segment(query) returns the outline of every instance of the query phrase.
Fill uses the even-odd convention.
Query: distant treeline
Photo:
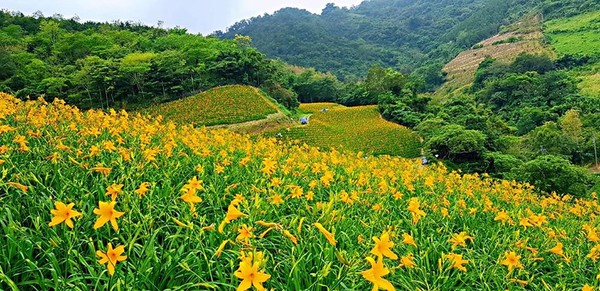
[[[129,22],[100,23],[90,22],[81,23],[74,19],[64,19],[59,15],[45,17],[39,13],[29,17],[17,12],[0,11],[0,91],[10,92],[21,98],[38,96],[44,94],[50,98],[59,97],[82,108],[101,107],[119,107],[136,106],[178,98],[213,86],[237,83],[279,89],[280,97],[289,99],[280,101],[293,107],[297,102],[295,96],[277,83],[286,67],[282,62],[270,60],[250,45],[250,38],[240,37],[233,40],[220,40],[216,38],[190,34],[183,28],[162,29]]]

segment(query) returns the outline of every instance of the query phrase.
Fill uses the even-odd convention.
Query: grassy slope
[[[359,157],[341,152],[328,152],[263,138],[254,139],[222,130],[173,126],[122,113],[106,114],[100,111],[82,112],[59,103],[21,102],[0,93],[0,134],[2,175],[0,181],[0,290],[126,289],[141,290],[233,290],[242,282],[234,274],[239,265],[242,250],[263,252],[260,270],[272,276],[263,284],[269,290],[371,290],[373,285],[360,274],[371,267],[365,258],[373,256],[374,238],[387,230],[394,245],[389,250],[403,260],[381,259],[390,273],[384,276],[399,290],[581,290],[585,283],[598,287],[597,237],[600,206],[597,199],[576,199],[536,196],[528,186],[479,176],[449,173],[442,167],[433,165],[425,167],[410,160],[388,157]],[[125,212],[116,222],[120,230],[114,230],[109,223],[94,230],[98,216],[93,211],[100,202],[110,201],[105,188],[114,184],[124,184],[117,196],[115,210]],[[73,203],[73,209],[84,214],[74,219],[72,230],[63,223],[49,227],[55,202]],[[112,278],[96,254],[106,252],[109,241],[113,247],[122,246],[127,259],[118,263]],[[193,187],[188,182],[196,176],[201,182],[196,187],[195,211],[180,197]],[[223,225],[222,233],[217,230],[229,209],[236,209],[244,214]],[[511,271],[503,263],[509,252],[515,252],[518,267]],[[252,234],[245,242],[236,238],[245,225],[252,227]],[[332,246],[316,225],[318,221],[335,241]],[[143,196],[135,192],[143,182],[148,182],[148,191]],[[457,269],[449,253],[461,255],[463,260]],[[105,175],[95,166],[99,164],[109,167]],[[461,231],[473,239],[459,240]],[[413,236],[415,244],[409,244],[405,235]]]
[[[234,124],[266,118],[270,114],[277,113],[280,108],[270,100],[257,89],[249,86],[232,85],[214,88],[194,96],[183,99],[154,106],[144,110],[144,113],[156,116],[161,115],[167,120],[182,124],[205,125],[205,126],[225,124]]]
[[[549,21],[544,24],[544,33],[550,37],[552,47],[560,54],[600,55],[600,37],[598,37],[600,28],[600,11],[580,15],[575,17],[558,19]]]
[[[600,11],[596,11],[569,18],[558,19],[546,22],[544,25],[544,32],[549,37],[552,48],[560,55],[583,55],[600,57]],[[600,63],[597,63],[572,71],[573,75],[581,79],[579,86],[583,94],[600,97]]]
[[[410,130],[402,126],[384,120],[380,116],[375,106],[345,107],[341,105],[332,103],[314,103],[312,104],[301,104],[300,110],[310,115],[310,123],[305,126],[295,126],[286,131],[280,131],[288,137],[300,139],[308,144],[323,147],[332,147],[377,154],[387,154],[408,157],[413,157],[419,155],[419,146],[418,137]],[[321,108],[328,108],[327,112],[321,112]]]
[[[437,96],[446,94],[468,85],[473,82],[475,73],[480,63],[488,56],[495,58],[501,61],[509,62],[515,59],[519,54],[524,52],[531,53],[548,53],[543,46],[541,42],[543,36],[541,29],[540,16],[527,18],[520,22],[506,27],[503,32],[481,42],[472,49],[461,53],[444,67],[443,70],[448,73],[447,81],[436,93]],[[500,43],[511,38],[515,38],[519,41],[508,43]]]

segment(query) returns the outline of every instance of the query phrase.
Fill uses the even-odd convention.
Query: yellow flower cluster
[[[91,266],[80,267],[95,255],[109,274],[119,278],[115,284],[131,283],[130,289],[218,288],[237,285],[239,290],[273,288],[278,290],[335,289],[477,289],[577,289],[597,287],[596,275],[600,274],[599,204],[596,195],[581,199],[565,195],[538,196],[531,186],[509,181],[498,181],[484,175],[453,173],[441,165],[422,166],[419,161],[387,156],[365,156],[361,153],[320,150],[297,142],[239,135],[228,131],[183,126],[125,112],[91,110],[84,112],[60,102],[24,101],[0,93],[0,201],[7,214],[0,217],[0,241],[9,245],[0,252],[0,266],[11,265],[11,270],[2,270],[11,281],[29,283],[54,275],[65,284],[88,284],[98,276]],[[38,262],[30,250],[35,247],[49,254]],[[57,258],[65,267],[57,268],[49,258]],[[137,280],[140,269],[147,280]],[[41,284],[24,288],[45,289]],[[75,261],[67,256],[80,256]]]

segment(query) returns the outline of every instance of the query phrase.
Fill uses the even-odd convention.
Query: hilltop
[[[181,125],[207,126],[235,124],[264,119],[271,115],[281,113],[277,104],[271,100],[255,87],[239,85],[229,85],[210,89],[197,95],[174,101],[160,104],[149,107],[143,110],[143,114],[150,114],[153,116],[162,116],[165,120],[174,122]]]

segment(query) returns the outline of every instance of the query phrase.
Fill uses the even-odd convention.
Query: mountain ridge
[[[215,33],[221,38],[233,38],[236,34],[250,36],[254,46],[269,57],[278,58],[291,64],[315,68],[321,71],[330,71],[343,80],[361,79],[372,64],[392,68],[404,73],[409,73],[426,66],[433,66],[438,70],[463,50],[499,32],[502,25],[507,25],[531,11],[538,11],[552,18],[559,16],[574,14],[599,8],[600,4],[590,0],[584,1],[561,1],[541,0],[529,1],[513,0],[509,1],[489,0],[466,1],[458,0],[373,0],[364,2],[351,8],[339,7],[329,3],[320,14],[314,14],[304,10],[292,8],[284,8],[274,13],[243,20],[230,27],[224,32]]]

